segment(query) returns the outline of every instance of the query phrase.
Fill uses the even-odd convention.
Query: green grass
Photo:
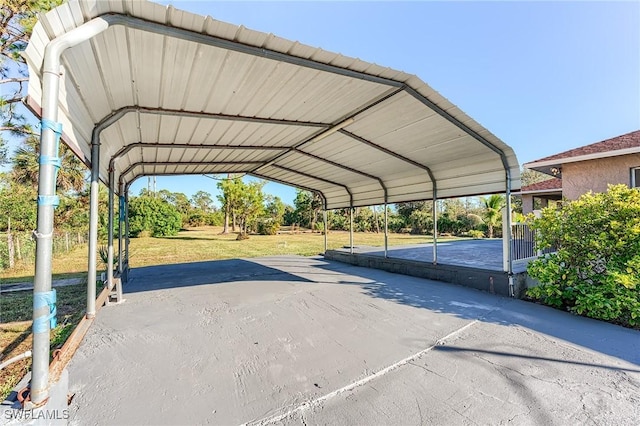
[[[31,348],[31,328],[33,292],[29,291],[16,291],[0,295],[0,359],[10,358],[20,354]],[[57,296],[58,324],[51,332],[51,349],[54,350],[62,346],[84,314],[86,302],[86,284],[56,288]],[[18,382],[30,368],[31,360],[27,359],[11,365],[0,372],[0,400],[4,400]]]
[[[201,227],[181,231],[177,236],[158,238],[148,237],[132,238],[130,245],[130,267],[138,267],[171,263],[177,263],[234,258],[247,258],[274,255],[283,255],[287,254],[308,256],[324,252],[323,235],[319,233],[280,234],[271,236],[261,235],[251,235],[248,240],[236,241],[236,234],[221,235],[222,227]],[[87,266],[87,245],[74,247],[70,252],[55,255],[53,261],[54,279],[86,276]],[[1,271],[0,278],[3,282],[31,281],[33,277],[33,265],[21,265],[14,269]],[[424,235],[396,234],[390,233],[388,237],[389,245],[417,244],[431,242],[431,237]],[[383,233],[354,233],[354,246],[384,246],[384,238]],[[329,249],[339,248],[349,244],[349,233],[345,231],[329,231],[328,242]],[[104,268],[98,257],[99,268]],[[438,238],[442,240],[451,238]]]

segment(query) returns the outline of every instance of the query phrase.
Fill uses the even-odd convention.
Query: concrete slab
[[[503,243],[501,239],[488,239],[474,240],[469,239],[456,241],[441,242],[437,243],[438,263],[449,265],[454,265],[493,271],[503,271]],[[423,243],[388,247],[387,257],[429,263],[433,262],[433,243]],[[358,253],[379,256],[384,256],[384,248],[358,245],[354,249],[354,253]],[[524,272],[526,268],[526,262],[514,262],[514,272]],[[348,252],[349,248],[344,248],[340,251]]]
[[[70,412],[72,424],[471,424],[475,423],[556,424],[578,423],[635,424],[640,417],[640,332],[578,317],[533,304],[495,296],[459,286],[326,261],[322,259],[288,256],[151,267],[132,270],[129,283],[125,288],[127,303],[102,310],[69,366],[71,393],[75,393]]]
[[[31,409],[24,409],[18,400],[18,392],[28,386],[31,379],[31,373],[29,372],[14,389],[12,393],[0,405],[0,425],[13,426],[62,426],[68,424],[69,414],[68,399],[69,379],[68,370],[65,369],[60,376],[59,380],[51,385],[49,392],[49,398],[46,403],[42,407]]]

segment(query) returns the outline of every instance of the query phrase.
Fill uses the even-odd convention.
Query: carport
[[[512,149],[415,76],[251,30],[147,1],[70,1],[41,17],[26,52],[30,75],[27,105],[42,120],[36,266],[34,287],[33,368],[30,397],[35,406],[45,403],[48,395],[49,340],[50,322],[55,316],[55,300],[51,288],[51,237],[53,230],[53,210],[56,206],[55,177],[60,164],[57,145],[61,139],[91,168],[91,199],[87,317],[95,316],[98,184],[100,180],[109,186],[109,264],[114,256],[113,214],[114,196],[119,195],[120,273],[128,267],[127,243],[123,243],[129,185],[141,176],[230,173],[250,175],[316,192],[323,199],[324,209],[355,208],[392,203],[504,192],[510,209],[510,192],[520,186],[518,161]],[[107,283],[110,289],[115,281],[110,269]],[[436,244],[432,261],[437,262]]]

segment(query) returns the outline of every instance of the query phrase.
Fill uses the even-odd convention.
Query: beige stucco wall
[[[599,159],[572,163],[567,163],[562,166],[563,196],[572,200],[589,191],[598,192],[606,192],[608,184],[623,184],[630,185],[630,168],[640,167],[640,154],[631,154],[629,155]]]

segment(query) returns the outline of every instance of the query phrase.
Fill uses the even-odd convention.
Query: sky
[[[521,164],[563,151],[640,129],[640,2],[469,2],[261,2],[161,1],[174,7],[279,36],[416,75],[513,148]],[[202,177],[157,177],[157,188],[191,195],[201,189],[216,195],[215,181]],[[264,191],[279,196],[291,204],[296,191],[270,182]],[[132,193],[137,194],[148,182],[142,178],[132,186]]]

